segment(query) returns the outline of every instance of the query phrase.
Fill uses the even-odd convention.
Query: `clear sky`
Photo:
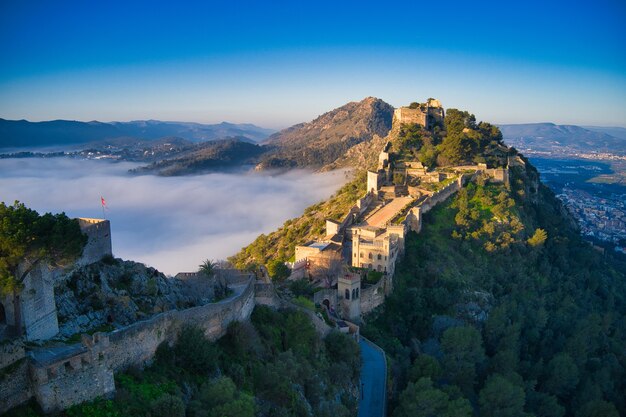
[[[479,119],[499,123],[542,122],[626,126],[626,0],[562,1],[412,1],[377,2],[341,0],[327,1],[176,1],[0,0],[0,118],[36,120],[67,119],[100,121],[150,119],[208,122],[247,122],[277,128],[308,120],[339,105],[369,96],[378,96],[396,107],[431,97],[439,98],[445,106],[473,111]]]

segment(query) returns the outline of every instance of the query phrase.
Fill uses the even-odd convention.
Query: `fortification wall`
[[[184,325],[194,325],[202,329],[209,340],[215,340],[224,335],[229,323],[236,320],[244,320],[248,319],[254,307],[254,280],[249,279],[242,293],[235,297],[219,302],[177,311],[164,312],[145,321],[139,322],[113,332],[108,335],[108,341],[109,345],[106,350],[108,365],[115,371],[123,370],[131,366],[142,366],[151,361],[159,345],[163,342],[174,343]]]
[[[8,366],[25,357],[26,355],[24,348],[24,344],[23,339],[19,338],[17,339],[7,340],[3,340],[0,345],[0,370]]]
[[[427,128],[426,113],[419,108],[415,109],[412,109],[408,107],[401,107],[394,110],[394,114],[393,118],[397,123],[401,123],[408,124],[413,123],[418,124]]]
[[[383,303],[385,299],[385,279],[384,277],[379,280],[379,282],[371,286],[366,288],[362,288],[360,293],[361,305],[361,310],[364,315],[370,312],[375,308]]]
[[[115,391],[114,376],[112,371],[106,364],[105,356],[97,350],[89,350],[85,349],[81,353],[54,363],[44,365],[32,364],[30,368],[31,377],[33,381],[34,395],[43,411],[47,413],[65,409],[75,404],[90,400],[100,396],[109,396]]]
[[[0,414],[29,400],[34,395],[30,381],[28,368],[29,366],[26,358],[23,358],[0,370],[2,377],[0,377]]]
[[[258,282],[254,284],[255,298],[254,296],[255,304],[260,305],[264,305],[269,306],[275,308],[279,308],[281,304],[280,300],[276,294],[274,288],[273,284],[269,284],[265,283]]]
[[[99,261],[105,255],[112,255],[111,233],[109,220],[102,219],[82,218],[78,218],[79,225],[83,233],[88,236],[88,241],[83,250],[83,254],[76,264],[80,266],[87,265]]]

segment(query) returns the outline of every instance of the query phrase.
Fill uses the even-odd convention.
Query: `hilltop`
[[[497,415],[536,416],[616,417],[626,410],[624,399],[626,326],[622,319],[626,313],[626,262],[619,254],[600,253],[581,238],[575,222],[551,190],[540,182],[539,173],[523,155],[504,145],[501,131],[494,125],[478,121],[468,112],[449,108],[443,118],[416,122],[396,116],[379,158],[329,200],[309,207],[301,217],[287,221],[280,229],[256,240],[231,259],[239,267],[267,266],[277,283],[291,273],[277,267],[284,261],[293,261],[294,272],[284,286],[316,302],[336,302],[336,311],[356,318],[363,309],[362,333],[383,347],[390,360],[389,408],[394,417]],[[430,211],[419,216],[418,232],[400,232],[401,224],[411,224],[412,211],[402,212],[378,227],[371,227],[375,214],[416,187],[415,195],[447,189],[457,170],[471,176],[471,180]],[[330,288],[324,287],[324,276],[332,269],[333,252],[352,260],[352,267]],[[375,253],[394,254],[403,247],[393,272],[377,274],[375,268],[387,261]],[[303,252],[309,255],[303,275],[317,288],[308,289],[293,282]],[[506,173],[499,181],[480,173],[480,166],[492,167],[481,172]],[[347,253],[334,248],[351,238],[352,251]],[[351,201],[365,189],[379,195],[361,197],[351,209]],[[359,211],[377,199],[385,201],[371,211]],[[366,249],[354,252],[356,238]],[[409,172],[420,179],[416,184],[408,180]],[[326,259],[320,273],[313,265]],[[417,110],[425,105],[417,103],[406,108]]]

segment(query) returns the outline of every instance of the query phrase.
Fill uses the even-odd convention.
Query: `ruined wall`
[[[379,173],[377,172],[368,171],[367,174],[367,192],[370,192],[374,194],[377,194],[380,184],[381,177]]]
[[[83,254],[76,264],[80,266],[87,265],[99,261],[104,255],[112,255],[111,233],[109,220],[102,219],[82,218],[78,218],[79,225],[83,233],[88,236],[88,241],[83,250]]]
[[[254,290],[255,294],[254,298],[255,304],[260,305],[264,305],[276,308],[280,307],[281,302],[276,293],[273,284],[270,284],[258,282],[254,284]]]
[[[115,371],[123,370],[131,366],[142,366],[152,359],[158,346],[163,342],[173,343],[184,325],[194,325],[202,329],[207,337],[211,340],[215,340],[224,335],[229,323],[236,320],[244,320],[248,319],[254,307],[254,282],[251,278],[242,293],[237,297],[219,302],[177,311],[168,311],[155,316],[148,320],[136,323],[110,333],[108,337],[109,346],[106,350],[108,365]]]
[[[393,118],[397,123],[410,124],[415,123],[427,128],[426,113],[419,108],[415,109],[412,109],[408,107],[401,107],[394,110],[394,114]]]
[[[48,339],[56,335],[59,331],[56,304],[54,294],[54,281],[59,274],[58,270],[50,268],[46,263],[41,263],[29,273],[24,281],[24,288],[21,292],[20,297],[22,325],[24,327],[27,340],[43,340]],[[14,313],[11,307],[11,317]]]
[[[8,366],[25,357],[26,355],[24,348],[24,344],[23,339],[20,338],[16,339],[8,339],[0,341],[0,370]]]
[[[33,391],[31,387],[28,369],[28,362],[26,358],[23,358],[0,370],[1,375],[0,380],[0,414],[29,400],[33,395]]]
[[[383,303],[385,299],[385,282],[386,278],[384,277],[379,280],[379,282],[373,285],[366,288],[362,288],[360,293],[361,303],[361,310],[364,315],[370,312],[375,308]]]

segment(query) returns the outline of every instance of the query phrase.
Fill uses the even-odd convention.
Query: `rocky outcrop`
[[[394,108],[384,101],[374,97],[368,97],[359,102],[352,102],[324,114],[310,122],[299,124],[283,130],[271,136],[266,143],[274,149],[263,158],[258,169],[273,168],[308,167],[318,168],[332,163],[342,156],[352,148],[364,142],[368,142],[377,137],[385,137],[391,128]]]
[[[212,295],[209,291],[189,293],[181,280],[167,277],[155,269],[139,263],[110,258],[105,258],[103,261],[75,269],[64,276],[55,286],[55,294],[59,323],[59,336],[63,338],[79,333],[104,327],[117,328],[168,310],[186,308],[211,301]]]

